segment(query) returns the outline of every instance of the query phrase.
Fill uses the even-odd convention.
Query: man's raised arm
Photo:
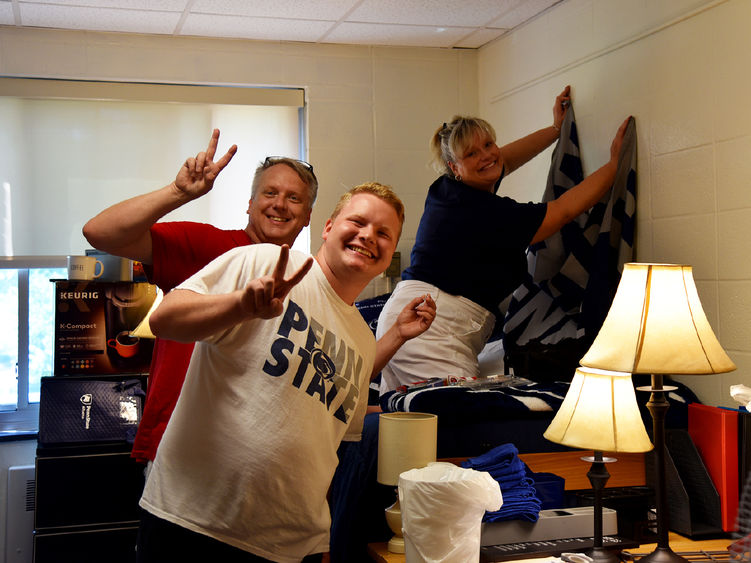
[[[245,287],[225,294],[204,294],[185,289],[174,289],[167,294],[150,318],[150,328],[156,336],[182,342],[198,341],[247,320],[258,318],[268,319],[281,315],[283,311],[283,301],[291,289],[305,276],[312,266],[314,258],[309,258],[289,279],[284,278],[289,255],[289,245],[282,245],[278,261],[273,273],[250,281]]]
[[[151,226],[168,213],[207,193],[212,189],[215,179],[236,153],[237,148],[234,144],[218,161],[213,162],[219,138],[219,130],[215,129],[212,134],[208,148],[185,161],[173,182],[155,191],[128,199],[106,209],[88,221],[83,228],[83,233],[88,242],[97,249],[116,255],[140,261],[146,264],[152,264],[152,255]]]

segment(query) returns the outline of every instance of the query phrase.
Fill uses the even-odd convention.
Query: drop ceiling
[[[11,26],[185,36],[320,43],[452,48],[479,48],[541,13],[561,0],[33,0],[0,0],[0,25]]]

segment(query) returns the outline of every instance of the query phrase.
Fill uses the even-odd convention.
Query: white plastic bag
[[[732,398],[740,404],[745,406],[747,410],[751,410],[751,388],[742,384],[736,384],[730,386],[730,394]]]
[[[479,560],[480,552],[482,518],[485,512],[499,510],[503,502],[499,484],[488,473],[459,467],[450,463],[436,462],[420,469],[414,469],[401,473],[399,480],[399,496],[402,514],[402,526],[405,543],[406,563],[465,563]]]

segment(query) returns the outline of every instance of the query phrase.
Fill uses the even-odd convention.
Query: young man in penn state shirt
[[[355,187],[344,195],[324,227],[323,244],[314,258],[266,243],[229,250],[167,295],[151,319],[152,330],[159,336],[181,341],[198,340],[179,401],[160,445],[140,505],[146,510],[139,535],[138,562],[203,561],[210,556],[224,562],[274,561],[283,563],[316,560],[327,551],[330,521],[326,494],[337,463],[336,451],[341,440],[358,440],[366,408],[370,374],[384,364],[402,342],[426,331],[435,316],[435,303],[427,294],[409,304],[388,340],[375,343],[372,333],[352,303],[372,278],[384,271],[390,263],[404,221],[403,204],[389,187],[374,183]]]

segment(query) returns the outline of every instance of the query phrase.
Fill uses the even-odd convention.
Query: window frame
[[[15,436],[27,434],[37,434],[38,428],[39,404],[28,402],[29,382],[29,271],[33,269],[62,268],[67,267],[67,256],[0,256],[0,269],[13,269],[18,271],[18,357],[16,366],[17,388],[17,401],[15,410],[0,411],[0,437]]]

